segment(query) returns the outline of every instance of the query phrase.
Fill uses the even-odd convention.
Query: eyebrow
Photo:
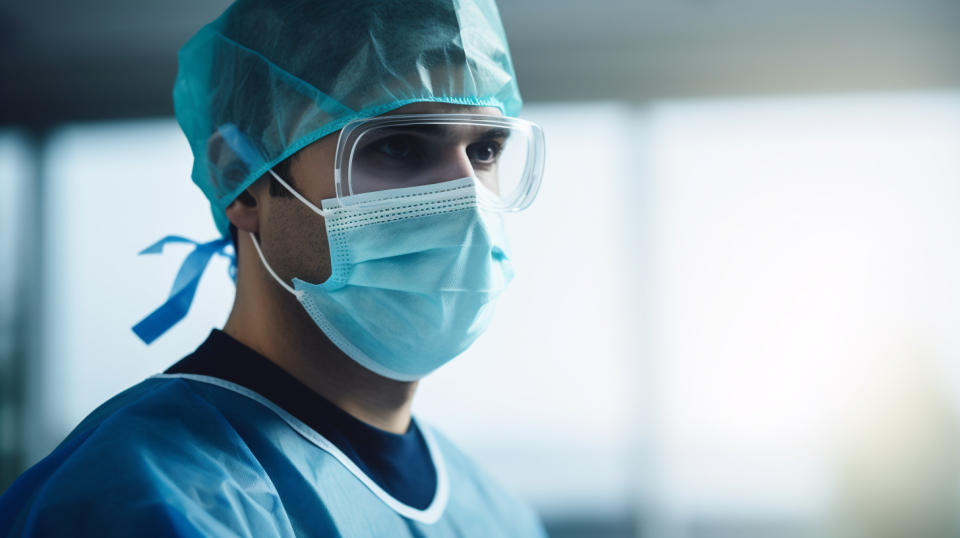
[[[513,131],[507,129],[501,128],[491,128],[486,131],[482,136],[482,138],[499,138],[508,139]]]

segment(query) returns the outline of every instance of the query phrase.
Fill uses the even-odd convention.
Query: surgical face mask
[[[392,379],[407,381],[418,380],[467,349],[489,325],[496,300],[513,276],[501,214],[484,208],[482,201],[493,195],[475,178],[469,177],[452,181],[352,195],[346,207],[340,199],[323,200],[319,209],[271,171],[275,179],[315,212],[324,217],[330,249],[331,275],[324,283],[310,283],[294,277],[292,287],[277,276],[265,258],[256,237],[250,236],[261,260],[273,278],[296,297],[319,328],[344,353],[369,370]]]

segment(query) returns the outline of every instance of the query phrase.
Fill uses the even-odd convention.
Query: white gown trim
[[[214,385],[241,395],[256,401],[276,414],[298,433],[306,439],[335,458],[381,500],[401,516],[427,524],[435,523],[442,515],[449,499],[449,482],[442,456],[429,429],[423,426],[417,421],[426,443],[437,477],[437,484],[434,496],[429,506],[424,509],[415,508],[398,500],[383,489],[357,466],[353,461],[331,442],[301,421],[258,393],[239,385],[215,377],[195,374],[156,374],[150,379],[184,379]]]

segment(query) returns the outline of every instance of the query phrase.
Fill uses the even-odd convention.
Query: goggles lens
[[[495,210],[512,211],[523,209],[531,203],[540,183],[543,165],[543,137],[541,129],[533,123],[513,118],[484,115],[452,114],[386,116],[350,122],[341,132],[336,159],[336,184],[338,200],[345,207],[359,203],[353,195],[432,184],[474,176],[492,195],[482,198],[482,203]]]

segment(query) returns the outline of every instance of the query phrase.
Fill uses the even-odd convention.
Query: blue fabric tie
[[[185,317],[193,300],[200,279],[209,262],[214,255],[221,255],[231,260],[230,277],[235,280],[236,262],[235,255],[226,251],[226,247],[231,246],[231,240],[223,238],[204,243],[200,243],[180,236],[171,235],[162,239],[143,250],[138,254],[160,254],[167,243],[186,243],[195,245],[195,249],[188,255],[179,270],[167,301],[131,328],[133,332],[146,344],[150,344]]]

